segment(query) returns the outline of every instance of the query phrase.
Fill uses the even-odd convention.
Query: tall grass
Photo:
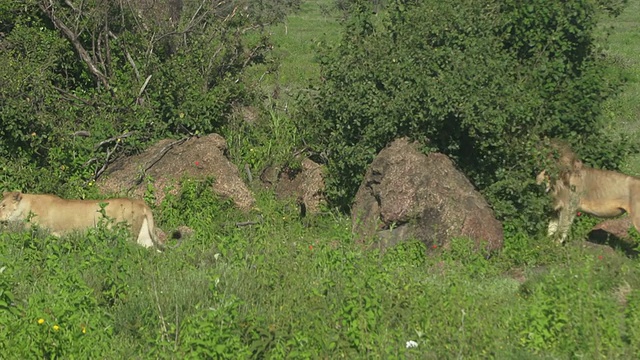
[[[450,250],[427,251],[420,242],[408,242],[382,253],[355,243],[348,218],[330,213],[318,216],[311,227],[299,221],[296,208],[276,201],[269,192],[259,194],[257,209],[265,221],[256,225],[239,227],[234,223],[257,216],[236,211],[213,195],[206,183],[185,182],[182,197],[169,197],[163,208],[156,210],[160,225],[185,224],[194,228],[196,235],[162,254],[144,249],[126,240],[126,230],[99,229],[59,239],[31,232],[5,232],[0,235],[3,272],[0,283],[0,334],[0,355],[4,358],[62,357],[105,358],[369,358],[520,358],[528,356],[630,357],[637,353],[640,333],[634,329],[640,316],[639,275],[637,261],[611,250],[583,246],[580,241],[562,249],[543,239],[507,239],[504,251],[489,258],[475,254],[471,241],[457,239]],[[171,211],[187,201],[193,212]],[[418,347],[406,347],[413,340]]]
[[[637,15],[640,11],[640,1],[634,0],[629,2],[621,15],[615,18],[605,17],[601,20],[598,33],[601,39],[600,43],[609,65],[609,71],[613,78],[621,78],[624,82],[618,94],[605,103],[604,117],[611,131],[629,135],[637,139],[640,123],[640,34],[637,30],[640,25],[640,20]],[[630,157],[623,170],[631,174],[640,175],[640,154]]]

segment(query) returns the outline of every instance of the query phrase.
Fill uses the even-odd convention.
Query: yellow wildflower
[[[84,326],[82,326],[82,333],[85,334],[86,334],[86,327]]]
[[[54,331],[58,331],[60,328],[58,325],[54,325],[53,328]]]
[[[37,321],[39,325],[41,325],[46,321],[42,318],[39,318],[41,319],[37,319],[39,320]]]

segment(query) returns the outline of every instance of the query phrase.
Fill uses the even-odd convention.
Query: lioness
[[[3,193],[3,198],[0,204],[0,222],[11,222],[22,221],[28,229],[33,223],[47,229],[55,236],[60,236],[75,230],[83,230],[97,226],[102,216],[100,209],[100,203],[106,203],[105,212],[106,216],[114,219],[116,223],[125,222],[130,225],[132,234],[137,234],[137,243],[148,248],[155,245],[162,247],[156,236],[153,216],[151,210],[145,202],[140,200],[122,198],[103,200],[67,200],[54,195],[44,194],[24,194],[17,191]]]
[[[569,148],[561,148],[560,161],[559,165],[560,171],[556,179],[552,179],[545,169],[538,174],[536,180],[539,185],[546,182],[547,192],[550,192],[554,200],[553,207],[557,215],[549,222],[548,235],[552,236],[559,231],[560,235],[558,242],[563,243],[578,210],[602,218],[615,217],[628,212],[636,229],[640,232],[640,179],[635,177],[612,171],[602,170],[586,167]]]

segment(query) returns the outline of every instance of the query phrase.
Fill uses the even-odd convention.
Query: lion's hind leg
[[[635,184],[630,187],[629,204],[629,208],[628,212],[634,226],[636,230],[640,233],[640,185]]]

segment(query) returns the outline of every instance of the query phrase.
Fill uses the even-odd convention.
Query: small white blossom
[[[411,340],[406,342],[406,348],[414,348],[418,346],[418,343],[415,341]]]

